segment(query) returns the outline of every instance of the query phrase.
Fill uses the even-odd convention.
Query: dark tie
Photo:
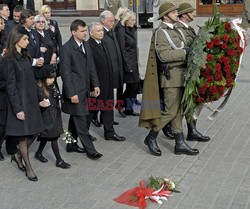
[[[85,52],[83,50],[83,44],[80,44],[79,50],[85,54]]]
[[[103,50],[104,50],[103,47],[102,43],[100,43],[102,42],[98,43],[98,46]]]

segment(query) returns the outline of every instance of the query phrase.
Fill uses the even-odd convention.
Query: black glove
[[[185,51],[187,56],[189,54],[190,50],[190,48],[183,48]]]

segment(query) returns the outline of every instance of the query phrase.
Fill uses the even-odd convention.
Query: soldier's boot
[[[204,136],[196,129],[196,125],[195,122],[190,122],[192,123],[187,123],[188,131],[187,140],[189,141],[193,141],[206,142],[210,140],[210,137],[208,136]]]
[[[199,154],[199,150],[198,149],[194,149],[190,147],[186,144],[184,140],[184,136],[183,133],[176,133],[178,134],[174,134],[176,145],[175,143],[174,153],[177,154],[195,155]]]
[[[156,139],[157,136],[159,132],[154,132],[156,131],[151,130],[147,136],[144,141],[145,145],[147,145],[151,154],[157,156],[161,156],[161,151],[158,146]]]
[[[162,130],[164,134],[168,139],[173,140],[174,140],[174,135],[171,128],[171,123],[168,123]]]

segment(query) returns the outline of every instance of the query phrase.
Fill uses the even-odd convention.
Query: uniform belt
[[[178,68],[186,68],[188,66],[186,64],[182,64],[182,65],[173,66],[169,66],[169,69]]]

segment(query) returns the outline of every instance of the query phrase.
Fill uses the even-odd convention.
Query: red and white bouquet
[[[117,202],[128,205],[138,207],[139,209],[143,209],[147,207],[147,200],[161,204],[163,203],[162,200],[167,200],[167,198],[171,196],[172,192],[179,192],[176,187],[176,183],[173,182],[165,178],[151,176],[147,181],[143,180],[140,181],[140,185],[125,192],[118,197],[113,200]]]

